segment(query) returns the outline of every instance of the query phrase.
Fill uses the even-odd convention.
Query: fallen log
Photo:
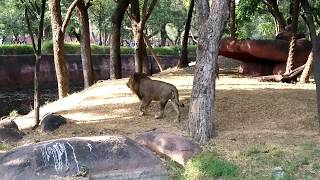
[[[292,71],[288,74],[280,75],[275,75],[263,76],[259,78],[259,81],[262,82],[282,82],[286,83],[297,82],[297,78],[302,74],[304,67],[305,69],[305,64],[303,65],[298,67]]]

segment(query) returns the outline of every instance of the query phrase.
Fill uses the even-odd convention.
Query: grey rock
[[[22,139],[24,135],[25,134],[17,129],[13,128],[8,128],[0,127],[0,142],[16,142]]]
[[[73,138],[53,140],[30,145],[17,148],[0,156],[0,171],[2,175],[1,179],[5,180],[20,179],[30,179],[35,180],[40,179],[61,178],[94,179],[167,179],[167,173],[160,159],[154,155],[151,151],[141,146],[131,139],[121,136],[100,136],[96,137]]]
[[[61,125],[66,124],[67,120],[63,117],[57,114],[47,113],[49,114],[45,114],[40,120],[41,123],[40,124],[41,130],[44,132],[50,132],[55,130],[59,128]]]
[[[284,179],[285,172],[284,171],[282,167],[275,167],[272,172],[272,176],[275,180],[279,180]]]

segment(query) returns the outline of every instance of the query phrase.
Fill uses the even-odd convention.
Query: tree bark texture
[[[200,26],[198,47],[197,50],[196,66],[193,84],[192,97],[191,95],[189,114],[187,122],[187,129],[195,140],[202,144],[207,143],[214,133],[213,121],[214,119],[214,105],[215,83],[215,74],[218,57],[218,52],[220,40],[228,17],[228,0],[220,0],[212,1],[210,11],[209,8],[209,4],[207,0],[196,0],[195,3],[197,9]]]
[[[299,12],[300,0],[293,0],[293,10],[292,25],[291,40],[289,48],[288,56],[287,61],[286,70],[284,74],[289,74],[292,70],[294,63],[294,59],[296,43],[296,38],[298,22]]]
[[[311,73],[312,68],[314,60],[313,59],[313,55],[312,50],[310,54],[309,54],[307,62],[306,61],[305,67],[300,78],[300,83],[308,83],[309,81],[309,80]]]
[[[90,39],[89,19],[88,12],[88,4],[84,4],[86,3],[84,1],[80,1],[77,5],[77,7],[79,14],[80,34],[80,41],[81,55],[83,70],[84,84],[84,88],[88,88],[90,86],[94,83],[94,80],[93,67],[91,54]]]
[[[129,3],[129,1],[125,0],[121,0],[117,2],[117,6],[112,16],[112,31],[111,42],[110,61],[110,79],[119,79],[122,77],[121,66],[121,55],[120,46],[121,30],[121,26],[124,15],[125,12],[128,7]]]
[[[189,34],[191,26],[192,17],[194,6],[194,0],[191,0],[188,12],[187,20],[185,25],[185,29],[182,44],[181,53],[179,61],[177,66],[178,68],[182,68],[187,67],[189,62],[188,59],[188,44]]]
[[[53,48],[54,62],[58,85],[58,91],[59,97],[60,99],[67,96],[69,92],[69,76],[66,64],[64,57],[64,38],[65,30],[71,15],[72,9],[68,10],[66,19],[63,23],[62,20],[61,11],[60,0],[50,0],[49,3],[50,10],[51,16],[52,34]]]
[[[316,85],[317,105],[317,109],[318,115],[317,120],[318,118],[318,122],[319,132],[320,130],[320,41],[320,34],[317,34],[315,25],[315,21],[313,18],[312,10],[308,1],[306,0],[301,0],[301,4],[304,10],[308,24],[312,45],[312,51],[314,63],[313,70],[315,72],[313,72],[315,80]]]
[[[236,22],[235,9],[236,3],[235,5],[235,0],[230,0],[229,11],[230,11],[229,22],[230,34],[231,38],[236,38]]]

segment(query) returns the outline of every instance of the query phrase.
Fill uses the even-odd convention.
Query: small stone
[[[284,179],[285,172],[284,171],[282,167],[275,167],[272,172],[272,176],[275,180],[279,180]]]

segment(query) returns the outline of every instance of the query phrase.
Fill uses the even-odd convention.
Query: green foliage
[[[239,168],[231,162],[220,159],[217,153],[213,152],[204,152],[197,156],[187,163],[187,164],[185,168],[185,175],[186,179],[211,179],[216,178],[231,179],[235,179],[239,174]]]
[[[18,45],[14,44],[12,45],[0,45],[0,55],[12,55],[29,54],[33,54],[32,46],[30,45]],[[181,46],[167,46],[165,47],[158,47],[154,48],[158,55],[180,55]],[[80,44],[78,43],[66,43],[64,44],[65,54],[80,54]],[[110,54],[110,48],[109,46],[105,46],[91,45],[91,48],[92,54]],[[47,41],[43,43],[43,45],[42,50],[43,54],[52,54],[53,52],[53,46],[52,42],[48,41]],[[129,47],[121,47],[121,54],[134,54],[134,49]],[[189,46],[188,48],[189,52],[189,56],[195,56],[196,52],[196,46]],[[150,50],[148,49],[147,48],[148,54],[151,54]]]
[[[239,168],[234,164],[228,161],[221,159],[217,153],[213,152],[204,152],[200,154],[191,159],[184,168],[175,163],[170,162],[169,165],[169,169],[170,175],[172,179],[185,179],[189,180],[208,179],[237,179],[239,176]]]
[[[19,115],[17,110],[12,110],[9,114],[10,117],[14,117]]]
[[[166,27],[166,29],[171,39],[176,39],[178,34],[177,35],[177,31],[182,31],[183,27],[184,29],[184,24],[187,17],[187,10],[185,6],[184,5],[182,0],[170,1],[172,0],[160,0],[162,1],[158,1],[158,3],[155,7],[153,12],[150,17],[146,25],[148,30],[151,34],[156,34],[156,32],[160,32],[161,27],[163,26],[170,25],[171,28],[167,29]]]
[[[21,45],[13,44],[11,45],[0,45],[0,55],[9,55],[26,54],[33,54],[33,50],[31,45]]]
[[[0,151],[6,151],[11,149],[12,147],[8,144],[1,142],[0,143]]]
[[[185,178],[184,176],[185,170],[181,165],[173,161],[169,161],[167,165],[170,178],[170,179],[175,180],[184,180]]]

